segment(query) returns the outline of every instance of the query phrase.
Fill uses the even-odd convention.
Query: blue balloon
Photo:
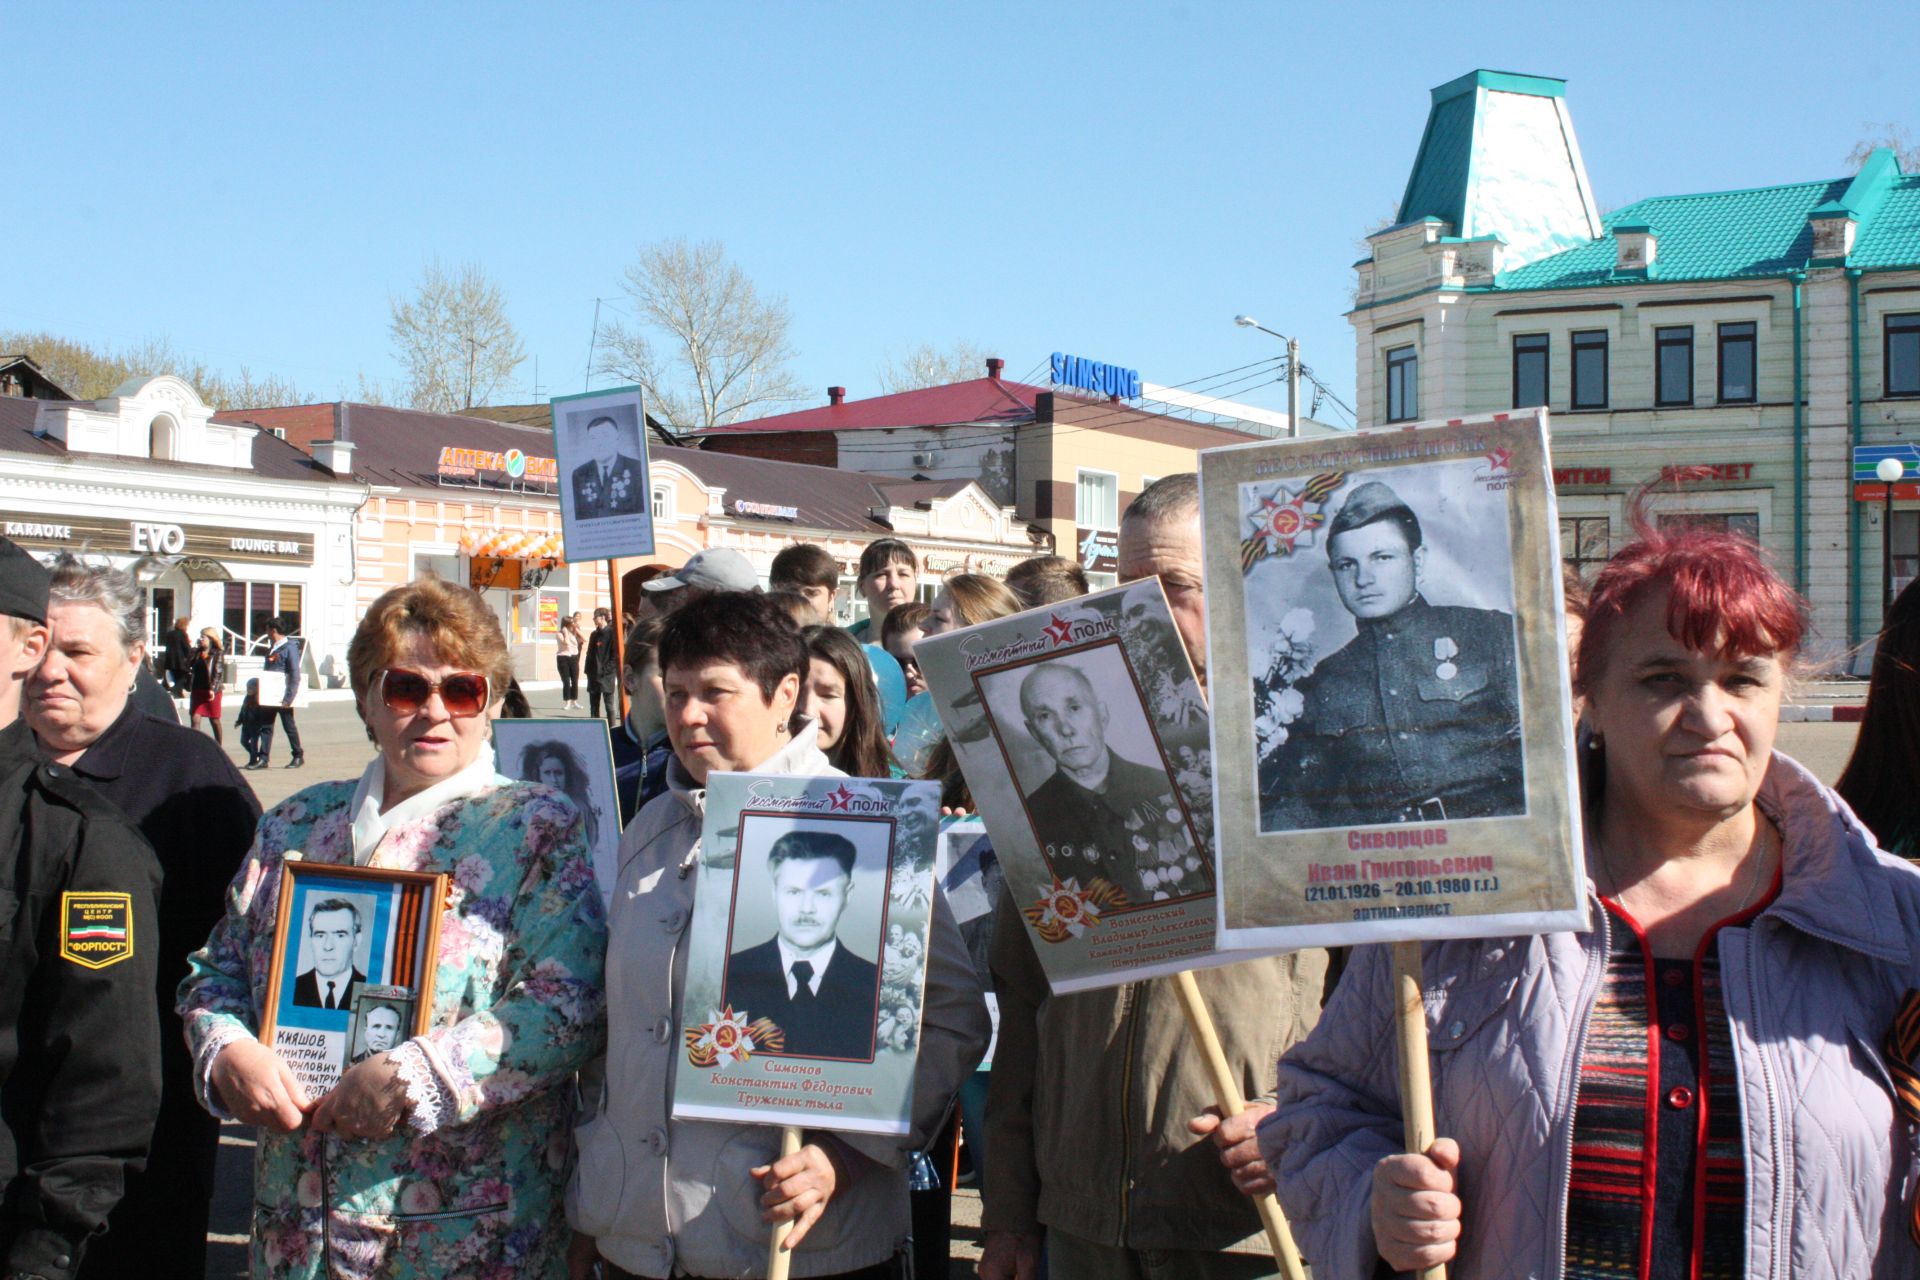
[[[880,700],[884,731],[890,739],[895,732],[907,703],[907,687],[903,671],[897,660],[879,644],[862,644],[870,667],[873,672]]]

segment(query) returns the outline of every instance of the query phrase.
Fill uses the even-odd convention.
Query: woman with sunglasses
[[[252,1244],[255,1276],[432,1277],[472,1273],[554,1278],[565,1274],[564,1137],[572,1125],[573,1074],[604,1048],[604,916],[580,813],[558,790],[502,777],[495,768],[489,725],[511,676],[507,648],[494,614],[473,591],[429,578],[389,591],[372,605],[348,649],[349,674],[361,717],[379,753],[359,779],[310,786],[267,814],[206,947],[194,956],[178,997],[207,1109],[260,1127]],[[282,861],[296,851],[307,861],[449,873],[450,886],[439,935],[430,1030],[346,1070],[324,1098],[308,1099],[284,1063],[256,1040],[273,944]]]
[[[771,1222],[792,1221],[793,1275],[884,1280],[910,1230],[906,1163],[943,1119],[957,1084],[984,1054],[989,1026],[986,1009],[944,897],[936,897],[913,1099],[914,1133],[899,1137],[811,1132],[797,1155],[780,1158],[781,1130],[774,1126],[673,1120],[670,1115],[674,1062],[684,1054],[682,1001],[707,779],[713,771],[839,776],[819,747],[815,724],[794,714],[810,661],[801,633],[775,604],[755,592],[717,592],[687,602],[664,621],[658,649],[673,760],[667,767],[668,792],[649,803],[624,831],[609,943],[608,1060],[599,1109],[577,1132],[578,1166],[568,1194],[568,1217],[575,1230],[573,1276],[607,1275],[763,1277]]]
[[[1430,943],[1423,950],[1437,1140],[1422,1154],[1403,1153],[1390,949],[1358,947],[1315,1030],[1281,1060],[1276,1110],[1260,1125],[1259,1143],[1316,1276],[1354,1277],[1448,1265],[1450,1277],[1888,1277],[1920,1271],[1914,1239],[1914,1065],[1920,1034],[1920,873],[1882,851],[1835,793],[1773,747],[1782,703],[1807,626],[1802,601],[1741,537],[1643,527],[1594,581],[1574,672],[1585,706],[1587,932]]]

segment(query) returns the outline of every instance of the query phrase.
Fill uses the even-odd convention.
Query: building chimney
[[[1005,363],[1003,359],[996,357],[988,357],[986,361],[987,375],[991,380],[1000,381]]]
[[[337,477],[346,477],[352,475],[352,457],[355,447],[353,442],[340,439],[314,441],[312,452],[315,459]]]
[[[843,386],[831,386],[827,389],[830,407],[843,405],[847,389]]]

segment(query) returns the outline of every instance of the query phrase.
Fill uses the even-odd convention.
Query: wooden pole
[[[612,619],[616,682],[612,697],[614,708],[618,713],[616,719],[623,723],[627,711],[624,675],[624,644],[625,628],[620,595],[621,586],[617,559],[609,558],[607,562],[610,608]]]
[[[1422,959],[1419,941],[1393,943],[1394,975],[1400,1090],[1406,1150],[1413,1154],[1425,1154],[1436,1139],[1425,1009],[1422,993]],[[1419,1280],[1445,1280],[1447,1270],[1443,1264],[1418,1272]]]
[[[1175,986],[1192,1034],[1203,1054],[1213,1083],[1217,1104],[1225,1117],[1237,1116],[1246,1109],[1245,1099],[1228,1063],[1214,1024],[1193,974],[1189,970],[1174,974]],[[1307,1273],[1280,1205],[1272,1194],[1253,1199],[1282,1275],[1288,1280],[1307,1280]]]
[[[792,1255],[784,1246],[793,1225],[792,1219],[774,1225],[769,1246],[767,1280],[788,1280],[790,1263]],[[802,1131],[799,1126],[784,1126],[782,1134],[780,1159],[796,1154],[801,1147]]]

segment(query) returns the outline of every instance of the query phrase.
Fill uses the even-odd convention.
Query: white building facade
[[[1633,496],[1651,482],[1653,519],[1702,523],[1755,537],[1813,604],[1817,652],[1836,657],[1874,636],[1883,613],[1883,485],[1854,482],[1857,445],[1865,476],[1878,446],[1920,468],[1920,403],[1920,176],[1904,175],[1891,151],[1875,152],[1857,175],[1750,190],[1649,198],[1599,216],[1559,81],[1481,70],[1438,88],[1396,224],[1369,237],[1371,256],[1356,264],[1357,407],[1362,428],[1540,405],[1550,408],[1563,555],[1587,574],[1630,537]],[[1920,572],[1920,473],[1893,491],[1891,581],[1894,592]]]
[[[269,617],[289,616],[306,642],[310,676],[323,686],[345,684],[345,650],[355,625],[353,523],[367,487],[337,478],[297,449],[251,427],[212,422],[212,411],[183,380],[165,375],[132,381],[98,401],[0,399],[0,532],[45,560],[64,549],[132,571],[145,594],[149,644],[156,644],[178,617],[190,618],[193,633],[214,626],[227,644],[236,678],[258,665]]]

